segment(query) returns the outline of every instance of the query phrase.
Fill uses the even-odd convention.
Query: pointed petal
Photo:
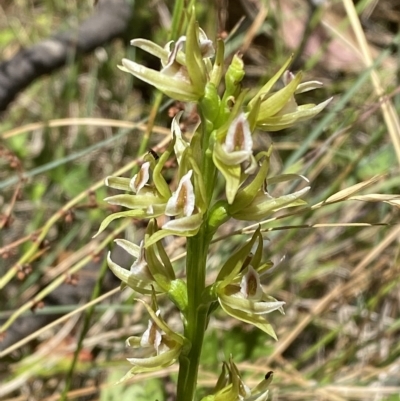
[[[221,294],[219,298],[221,302],[233,309],[242,311],[248,314],[261,315],[267,314],[272,312],[276,310],[282,310],[283,305],[285,305],[285,302],[279,301],[272,301],[268,302],[258,301],[254,301],[230,295]]]
[[[153,55],[161,60],[166,63],[168,58],[169,52],[165,49],[153,42],[145,39],[139,38],[131,40],[130,44],[133,46],[137,47]]]
[[[291,55],[288,59],[282,66],[276,74],[262,87],[249,104],[249,107],[252,108],[257,99],[263,97],[270,92],[272,88],[282,75],[287,68],[288,68],[291,63],[293,59],[293,55]]]
[[[158,293],[162,292],[161,291],[157,284],[153,281],[146,281],[139,279],[128,270],[123,268],[111,260],[110,252],[107,257],[107,262],[109,267],[115,275],[117,277],[124,283],[128,285],[132,289],[137,292],[143,294],[151,294],[152,290],[151,285],[153,286],[154,290]]]
[[[111,188],[121,190],[127,191],[131,191],[130,185],[130,179],[125,177],[118,177],[110,176],[105,179],[105,185]]]
[[[117,243],[116,244],[122,248],[128,253],[136,258],[138,258],[140,251],[140,247],[137,245],[127,240],[123,239],[117,239],[113,241]]]
[[[322,111],[330,102],[333,98],[330,98],[325,101],[317,105],[303,105],[298,107],[296,111],[292,113],[275,116],[268,117],[262,122],[257,122],[257,128],[267,131],[278,131],[292,126],[298,122],[307,120],[313,117]]]
[[[193,215],[188,217],[183,217],[178,219],[172,220],[164,225],[163,225],[162,229],[153,234],[150,238],[146,243],[146,247],[150,246],[159,241],[167,236],[172,235],[188,237],[195,236],[198,232],[202,222],[202,214],[197,213]]]
[[[196,93],[191,85],[178,79],[170,78],[172,77],[167,78],[165,75],[158,71],[153,70],[127,59],[123,59],[122,62],[123,66],[118,66],[121,70],[129,73],[155,87],[171,98],[182,101],[195,101],[199,99],[202,93]]]
[[[287,195],[284,195],[278,198],[274,198],[265,193],[265,195],[261,194],[255,198],[253,202],[246,208],[232,214],[233,217],[239,220],[252,221],[259,221],[267,217],[272,213],[284,208],[290,207],[307,205],[307,203],[299,198],[309,191],[310,187],[306,187],[301,190]]]
[[[129,208],[130,209],[142,209],[146,208],[150,205],[158,209],[161,209],[161,214],[165,207],[166,202],[158,196],[150,195],[151,194],[145,195],[139,195],[123,194],[115,195],[104,199],[106,202],[113,205],[117,205]]]
[[[284,106],[292,97],[297,87],[300,82],[302,77],[301,73],[298,73],[294,79],[286,86],[273,94],[261,103],[259,113],[257,119],[257,125],[262,124],[264,120],[278,113]]]
[[[157,311],[155,311],[146,303],[142,300],[141,299],[137,299],[137,301],[141,302],[143,304],[147,311],[150,315],[152,319],[162,331],[175,342],[179,345],[181,345],[185,342],[185,338],[181,335],[173,331],[165,322],[162,318]]]
[[[277,340],[276,335],[272,327],[265,318],[260,315],[251,314],[232,308],[228,305],[224,303],[220,299],[220,304],[223,310],[229,315],[241,321],[248,323],[257,327],[272,337]]]
[[[199,94],[198,98],[202,97],[204,93],[204,89],[206,85],[207,80],[206,69],[201,52],[199,40],[199,30],[198,25],[196,21],[196,17],[194,12],[192,11],[188,25],[187,32],[187,40],[186,47],[189,51],[185,51],[186,59],[186,64],[188,72],[190,79],[195,91]]]
[[[156,370],[160,370],[171,365],[176,362],[179,356],[181,348],[179,347],[175,347],[159,355],[154,356],[146,358],[126,358],[131,364],[135,365],[134,374],[147,372]]]
[[[242,268],[245,262],[249,255],[254,244],[257,239],[262,239],[259,227],[257,229],[250,240],[231,255],[222,267],[217,277],[216,282],[220,281],[222,282],[218,285],[222,288],[230,284],[238,274]]]
[[[265,181],[268,173],[269,167],[269,154],[267,154],[263,162],[254,179],[245,187],[238,192],[232,205],[229,209],[229,213],[235,213],[246,208],[246,207],[250,205]]]
[[[202,222],[202,213],[196,213],[192,215],[185,217],[177,218],[169,221],[162,226],[162,229],[172,231],[178,235],[184,235],[185,232],[192,232],[199,229]]]
[[[323,87],[323,83],[318,81],[305,81],[307,82],[300,83],[297,88],[295,92],[295,94],[303,93],[306,92]]]
[[[150,218],[153,216],[148,216],[147,213],[143,210],[130,210],[128,211],[114,213],[106,217],[102,222],[97,233],[93,236],[93,238],[97,237],[100,233],[104,231],[107,227],[113,220],[126,217],[137,218]],[[154,216],[152,217],[156,217],[158,216]]]

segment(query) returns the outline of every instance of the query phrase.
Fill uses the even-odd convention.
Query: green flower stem
[[[207,257],[210,243],[213,235],[215,231],[209,230],[208,223],[208,211],[203,215],[203,223],[197,235],[187,238],[187,250],[186,269],[188,301],[188,311],[185,326],[185,337],[191,342],[191,347],[188,352],[181,355],[179,362],[179,370],[177,392],[177,401],[193,401],[194,399],[197,386],[197,379],[200,360],[204,337],[207,325],[207,321],[208,305],[202,304],[202,297],[205,286]],[[201,169],[206,191],[206,199],[208,208],[212,200],[217,176],[217,171],[213,163],[211,150],[209,149],[212,129],[208,129],[206,120],[200,106],[199,113],[202,121],[201,125],[202,133],[202,149],[204,153],[203,162]]]
[[[191,342],[191,347],[187,355],[182,355],[180,359],[180,368],[178,380],[178,384],[177,401],[193,401],[197,384],[197,377],[207,320],[207,307],[201,304],[201,299],[203,291],[205,287],[206,263],[210,239],[207,235],[206,224],[205,222],[197,235],[187,239],[187,267],[188,310],[187,321],[185,327],[185,337]]]

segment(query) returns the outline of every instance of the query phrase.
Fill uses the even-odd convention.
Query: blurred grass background
[[[0,118],[0,205],[2,214],[0,244],[0,318],[3,324],[11,317],[73,312],[60,324],[35,333],[32,339],[0,354],[0,400],[171,400],[176,366],[154,375],[140,376],[129,385],[113,385],[129,368],[124,341],[128,335],[139,335],[147,324],[146,313],[132,301],[132,294],[113,290],[100,299],[105,280],[113,280],[105,274],[104,251],[110,249],[115,236],[139,241],[143,233],[143,222],[114,223],[103,237],[92,239],[101,222],[112,210],[103,200],[110,192],[103,185],[104,178],[120,169],[129,177],[142,153],[151,147],[161,152],[168,140],[171,103],[159,98],[150,88],[115,68],[125,56],[158,68],[154,61],[128,45],[130,39],[143,36],[164,45],[174,5],[172,1],[156,0],[150,3],[138,0],[132,2],[133,16],[127,36],[97,49],[93,54],[70,60],[68,66],[37,80],[20,94]],[[270,315],[280,340],[276,343],[259,332],[217,312],[206,340],[200,382],[205,394],[213,388],[222,362],[232,353],[248,384],[257,383],[269,369],[275,371],[270,400],[400,400],[400,278],[398,210],[386,204],[349,201],[298,216],[291,216],[262,226],[272,230],[266,235],[265,258],[272,258],[277,265],[264,280],[270,294],[287,302],[285,315]],[[298,103],[318,103],[333,95],[334,100],[320,116],[293,129],[257,137],[257,146],[266,147],[272,141],[276,150],[273,170],[300,173],[310,178],[312,188],[307,200],[311,205],[361,181],[380,175],[368,193],[400,193],[399,162],[399,47],[400,5],[390,0],[354,2],[358,14],[351,14],[351,2],[340,0],[317,2],[302,0],[196,1],[199,21],[210,37],[227,36],[227,63],[235,52],[241,51],[246,67],[245,86],[255,89],[273,75],[292,52],[296,55],[292,70],[304,70],[304,80],[314,79],[323,82],[325,88],[298,96]],[[1,61],[59,31],[72,29],[93,12],[93,1],[15,1],[0,1],[0,31]],[[214,245],[209,265],[216,269],[245,237],[228,235],[245,226],[233,221],[223,227],[220,234],[228,237]],[[56,304],[48,301],[67,280],[70,293],[79,288],[78,296]],[[177,269],[184,245],[180,239],[165,244],[172,257],[177,257]],[[178,320],[175,311],[166,307],[172,323]],[[153,111],[156,119],[150,129],[147,122]],[[110,281],[107,289],[118,288],[118,283]],[[90,301],[103,300],[91,309]],[[173,181],[173,168],[168,173]]]

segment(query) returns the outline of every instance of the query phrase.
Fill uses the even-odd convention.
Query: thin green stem
[[[194,399],[197,383],[197,379],[201,353],[207,321],[207,307],[201,304],[201,299],[205,286],[206,264],[208,249],[210,241],[206,233],[206,224],[204,224],[197,235],[188,239],[187,244],[187,266],[188,309],[187,320],[185,327],[185,336],[191,342],[191,347],[187,355],[183,355],[180,359],[180,368],[178,380],[178,386],[177,401],[190,401]]]
[[[185,337],[190,341],[191,347],[188,353],[181,355],[178,379],[177,396],[177,401],[190,401],[194,400],[197,384],[197,378],[201,354],[207,322],[208,305],[202,304],[202,297],[205,286],[207,257],[210,243],[212,239],[212,235],[208,229],[208,211],[203,215],[203,223],[198,233],[193,237],[187,238],[187,252],[186,267],[188,302],[188,312],[186,317],[185,332]],[[212,201],[216,178],[216,169],[213,163],[210,148],[209,150],[212,131],[208,129],[207,123],[200,107],[199,112],[201,120],[203,161],[200,167],[206,190],[206,199],[208,210]]]

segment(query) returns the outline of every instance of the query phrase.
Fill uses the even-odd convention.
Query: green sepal
[[[163,65],[167,64],[169,55],[169,51],[166,49],[149,40],[140,38],[135,39],[131,40],[130,44],[133,46],[137,47],[156,57],[160,59]]]
[[[260,276],[272,267],[274,266],[274,263],[270,260],[260,264],[256,270],[257,270],[257,272]],[[254,258],[253,256],[253,260],[255,260]]]
[[[254,179],[245,187],[238,192],[233,203],[228,207],[228,213],[231,215],[242,210],[245,210],[252,202],[261,188],[266,179],[269,169],[269,165],[270,157],[272,150],[272,146],[268,152],[262,152],[265,157]]]
[[[170,221],[163,226],[172,227],[172,229],[168,228],[163,228],[153,234],[145,244],[146,247],[150,246],[156,242],[169,235],[173,235],[180,236],[189,237],[193,236],[197,234],[203,221],[203,217],[201,213],[196,213],[190,216],[178,218]]]
[[[192,151],[192,155],[198,166],[202,165],[204,156],[202,149],[202,132],[198,131],[196,131],[193,135],[190,142],[190,147]]]
[[[127,210],[129,211],[117,212],[119,213],[114,213],[106,217],[102,222],[99,228],[97,233],[93,236],[93,238],[97,237],[100,233],[104,231],[111,222],[116,219],[127,217],[140,219],[143,218],[148,218],[157,217],[163,213],[163,211],[158,214],[154,213],[150,215],[144,210]],[[165,209],[164,207],[163,210]]]
[[[303,189],[290,194],[275,198],[266,195],[260,192],[249,206],[246,208],[231,214],[235,219],[247,221],[260,221],[270,216],[274,212],[287,207],[303,206],[307,205],[307,202],[300,199],[311,187],[305,187]]]
[[[254,97],[249,103],[249,108],[253,107],[255,102],[258,101],[259,98],[263,98],[265,95],[269,93],[275,84],[282,75],[287,69],[291,63],[293,59],[294,55],[292,54],[275,75],[260,89]]]
[[[140,299],[135,299],[143,304],[150,315],[152,319],[157,325],[161,329],[163,330],[165,334],[176,342],[183,345],[187,340],[181,335],[174,331],[167,325],[163,319],[156,314],[159,309],[157,301],[156,294],[153,290],[152,297],[152,306],[150,307],[147,303]]]
[[[186,44],[186,65],[189,76],[195,92],[200,94],[199,98],[203,96],[207,80],[205,63],[204,63],[199,44],[199,35],[198,37],[199,28],[196,20],[194,8],[192,9],[189,22],[186,35],[187,39]]]
[[[161,263],[156,252],[160,250],[160,247],[156,244],[148,245],[149,238],[157,231],[156,224],[155,220],[151,220],[148,224],[145,236],[146,257],[148,268],[153,277],[155,281],[165,292],[169,291],[171,285],[171,281],[175,280],[175,274],[171,264],[164,250],[161,251],[164,253],[161,259],[166,263]]]
[[[117,384],[122,382],[138,374],[154,372],[159,371],[174,364],[178,359],[181,352],[182,348],[178,343],[177,346],[161,354],[146,358],[128,358],[128,361],[135,365],[122,379],[117,382]]]
[[[218,391],[223,389],[228,383],[229,378],[231,377],[231,373],[226,362],[223,362],[221,373],[218,378],[217,382],[215,386],[215,390]]]
[[[257,123],[257,128],[266,131],[277,131],[288,128],[292,126],[296,123],[307,120],[312,118],[323,110],[330,102],[333,98],[330,98],[325,101],[317,105],[311,104],[302,105],[297,107],[297,110],[293,112],[266,118],[261,123]]]
[[[117,245],[123,249],[128,253],[136,258],[138,258],[140,254],[140,246],[137,245],[125,239],[117,239],[113,241],[117,244]]]
[[[250,262],[254,269],[261,275],[261,271],[264,271],[264,265],[267,265],[268,262],[263,264],[262,266],[261,263],[263,256],[263,244],[264,240],[260,231],[260,235],[257,236],[258,242],[256,249],[252,257]],[[272,266],[272,262],[270,262]]]
[[[261,102],[261,98],[259,97],[254,103],[250,109],[250,110],[247,115],[247,120],[249,124],[250,128],[250,131],[253,133],[256,128],[257,124],[257,117],[259,113]]]
[[[273,298],[264,295],[262,299],[259,301],[250,300],[239,297],[233,296],[229,296],[229,291],[229,287],[225,287],[224,291],[217,290],[220,296],[220,302],[222,307],[225,306],[235,310],[239,310],[250,315],[257,315],[262,316],[273,311],[277,310],[281,310],[285,302],[280,302]],[[225,294],[226,291],[228,294]]]
[[[137,301],[142,303],[145,307],[150,315],[154,325],[163,333],[163,337],[162,341],[168,343],[169,350],[149,357],[135,358],[128,358],[126,359],[135,366],[118,382],[122,382],[139,373],[152,372],[164,369],[177,361],[181,353],[190,346],[187,340],[179,334],[171,330],[169,326],[164,321],[159,314],[159,309],[157,304],[156,295],[153,290],[152,297],[152,306],[147,305],[143,300],[137,298]],[[126,340],[127,346],[136,347],[140,347],[142,342],[143,337],[132,336]]]
[[[169,256],[168,256],[162,243],[160,241],[156,243],[157,250],[165,271],[167,276],[170,280],[175,280],[175,273],[171,262]]]
[[[229,128],[232,123],[238,116],[241,111],[242,111],[245,99],[248,93],[247,89],[241,91],[235,101],[233,108],[229,107],[223,99],[221,102],[221,109],[219,115],[218,121],[216,124],[221,126],[217,130],[214,135],[216,140],[223,141],[227,134]]]
[[[122,60],[123,66],[117,66],[121,71],[127,72],[155,87],[169,97],[181,101],[197,101],[204,93],[195,91],[193,85],[181,79],[168,76],[161,72],[151,69],[127,59]]]
[[[232,317],[255,326],[276,340],[278,339],[273,328],[271,324],[263,316],[252,313],[245,312],[241,310],[234,309],[227,305],[222,302],[220,302],[222,308],[226,313]]]
[[[224,56],[225,46],[223,40],[219,39],[217,41],[216,55],[212,70],[210,74],[210,83],[212,83],[218,89],[223,74],[224,66]]]
[[[215,124],[218,128],[219,127],[215,134],[215,138],[221,141],[225,139],[227,133],[229,128],[233,121],[239,114],[243,108],[244,102],[249,91],[248,89],[243,89],[235,100],[235,103],[232,108],[230,105],[231,100],[227,99],[222,99],[219,113],[218,120]]]
[[[122,267],[117,264],[112,260],[109,252],[107,256],[107,262],[110,269],[114,274],[117,277],[121,280],[121,288],[128,286],[133,290],[144,295],[148,295],[152,293],[150,286],[151,282],[137,279],[135,275],[134,275],[128,270]],[[157,294],[164,292],[157,284],[154,286],[155,283],[152,283],[154,288]]]
[[[263,379],[256,387],[252,389],[252,395],[255,394],[259,393],[264,392],[267,390],[273,379],[273,373],[274,372],[270,371],[265,375],[264,381]]]
[[[171,192],[169,186],[163,177],[162,170],[165,164],[173,151],[175,142],[175,137],[173,137],[171,142],[166,150],[160,157],[153,171],[153,181],[155,186],[157,190],[160,194],[163,199],[169,199],[171,196]]]
[[[105,185],[111,188],[121,190],[133,192],[132,191],[130,187],[130,183],[131,179],[126,177],[120,177],[110,176],[105,179]]]
[[[216,282],[221,282],[219,285],[223,287],[230,284],[233,280],[240,272],[258,236],[262,238],[260,231],[260,227],[257,228],[251,239],[231,256],[224,264],[219,273],[217,277]]]
[[[168,198],[163,199],[158,196],[148,194],[144,195],[138,194],[140,195],[126,194],[115,195],[104,199],[107,203],[114,205],[122,206],[131,209],[145,209],[149,206],[158,207],[165,207],[166,201],[167,203]]]
[[[259,111],[257,118],[257,126],[263,124],[269,118],[276,115],[280,111],[284,108],[284,107],[294,95],[294,93],[302,78],[302,74],[300,71],[291,82],[275,93],[270,96],[265,100],[262,101],[260,106]]]

